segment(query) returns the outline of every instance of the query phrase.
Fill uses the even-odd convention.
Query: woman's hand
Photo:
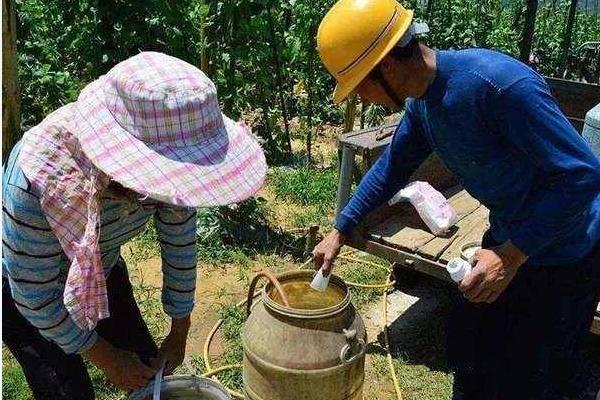
[[[334,262],[345,242],[345,237],[342,233],[335,229],[331,233],[326,236],[314,249],[312,253],[314,265],[316,270],[323,269],[323,274],[326,278],[331,273]]]
[[[129,391],[141,388],[147,385],[156,373],[156,369],[148,366],[141,361],[136,353],[119,349],[113,346],[105,340],[98,336],[97,342],[83,354],[86,358],[103,371],[108,380],[114,385],[122,390]]]
[[[165,363],[164,375],[171,375],[174,370],[180,365],[181,365],[184,359],[187,336],[191,322],[189,316],[181,319],[172,319],[171,330],[160,346],[159,353]]]

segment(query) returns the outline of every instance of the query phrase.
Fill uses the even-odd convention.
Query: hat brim
[[[414,12],[411,10],[406,10],[408,18],[401,22],[396,31],[385,45],[380,51],[378,56],[367,66],[361,68],[353,74],[350,79],[342,79],[338,80],[333,94],[333,100],[335,104],[339,104],[350,95],[367,76],[383,59],[391,50],[408,30],[413,20]]]
[[[143,142],[120,126],[105,105],[103,97],[103,83],[101,78],[85,87],[75,105],[74,130],[85,154],[101,171],[125,187],[159,201],[171,204],[196,208],[232,204],[249,198],[262,188],[266,176],[267,164],[261,147],[244,125],[236,123],[223,115],[224,125],[217,128],[204,141],[185,146],[175,146]]]

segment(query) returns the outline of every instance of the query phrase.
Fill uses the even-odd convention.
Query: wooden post
[[[570,49],[572,41],[572,35],[575,22],[577,6],[578,0],[571,0],[569,10],[567,21],[561,47],[560,70],[561,73],[564,72],[567,67],[569,56]]]
[[[20,125],[20,112],[21,102],[17,68],[16,37],[16,26],[15,5],[14,0],[3,0],[2,15],[3,24],[2,41],[2,132],[2,162],[5,162],[13,146],[21,136]]]
[[[317,236],[317,235],[319,231],[319,227],[318,225],[314,225],[309,228],[309,230],[306,235],[305,249],[305,253],[304,256],[307,257],[311,254],[316,244]]]
[[[354,149],[347,145],[342,145],[342,155],[340,169],[335,215],[337,216],[347,203],[350,195],[350,191],[352,183],[352,175],[354,163],[355,153]]]
[[[538,0],[527,0],[527,5],[526,9],[524,25],[520,47],[520,61],[527,63],[531,52],[533,38],[535,26],[535,22],[538,5]]]
[[[344,113],[344,133],[350,132],[354,129],[354,125],[356,114],[356,107],[358,98],[356,94],[351,94],[346,101],[346,107]]]

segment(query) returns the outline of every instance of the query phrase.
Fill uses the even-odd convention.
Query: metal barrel
[[[244,393],[247,400],[361,400],[364,380],[364,367],[367,338],[363,321],[351,303],[348,288],[340,277],[332,276],[325,295],[308,287],[314,273],[308,271],[294,271],[279,275],[278,279],[285,290],[290,306],[285,306],[277,300],[277,294],[271,283],[263,289],[262,298],[253,308],[245,324],[242,336],[244,351],[243,371]],[[295,285],[305,285],[308,291],[303,294]],[[307,297],[312,297],[316,304],[305,305]],[[318,305],[319,299],[323,299],[322,307]]]

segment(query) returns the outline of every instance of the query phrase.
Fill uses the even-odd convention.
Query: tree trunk
[[[210,11],[210,4],[204,0],[200,0],[202,4],[208,4],[209,8],[207,14],[202,14],[200,20],[198,22],[200,26],[199,31],[200,41],[201,45],[200,54],[200,69],[210,78],[209,68],[208,43],[206,31],[206,25]]]
[[[538,5],[538,0],[527,0],[527,5],[526,9],[524,27],[522,35],[520,46],[520,60],[527,63],[531,52],[533,38],[535,26],[535,22]]]
[[[285,98],[285,87],[282,74],[282,69],[277,37],[270,4],[267,4],[266,7],[268,28],[270,32],[273,63],[275,68],[276,90],[278,91],[284,126],[284,130],[287,150],[288,155],[292,155],[291,137],[289,127],[289,121]]]
[[[560,68],[560,72],[564,72],[567,67],[570,49],[572,41],[572,35],[575,22],[577,6],[578,0],[571,0],[569,10],[567,22],[561,48]]]
[[[313,119],[314,106],[313,101],[313,85],[315,84],[314,75],[314,64],[316,44],[315,42],[316,24],[312,23],[309,35],[307,61],[307,66],[308,70],[306,86],[307,94],[307,133],[306,142],[307,164],[312,164],[312,148],[313,132],[314,128],[312,119]]]
[[[21,136],[20,123],[20,112],[21,102],[17,68],[16,37],[16,22],[15,5],[14,0],[3,0],[2,15],[3,22],[2,43],[2,133],[3,137],[2,144],[3,151],[2,158],[2,162],[5,162],[13,146]]]

